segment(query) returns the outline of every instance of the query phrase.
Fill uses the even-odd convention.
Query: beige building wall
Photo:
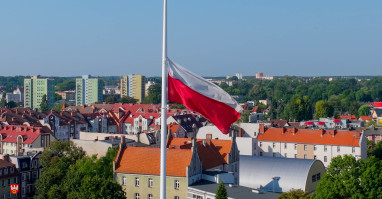
[[[314,145],[310,144],[297,144],[297,158],[304,159],[314,159]]]
[[[114,180],[121,185],[123,190],[126,194],[126,199],[135,199],[135,194],[139,192],[139,197],[144,199],[148,198],[148,194],[152,194],[153,198],[159,198],[160,194],[160,176],[152,175],[129,174],[121,173],[114,173]],[[185,177],[179,177],[167,176],[166,181],[166,198],[172,199],[176,196],[179,196],[180,199],[187,199],[188,179]],[[179,189],[175,189],[175,180],[179,180]],[[135,179],[139,177],[139,186],[135,186]],[[149,178],[153,179],[153,183],[152,187],[149,187]],[[123,183],[123,177],[127,178],[125,186]]]

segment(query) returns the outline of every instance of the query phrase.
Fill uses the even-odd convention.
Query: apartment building
[[[114,180],[121,185],[123,190],[126,194],[126,198],[130,199],[149,198],[147,199],[159,198],[160,192],[160,148],[136,147],[124,147],[123,137],[122,140],[121,147],[113,164]],[[202,179],[202,165],[195,147],[190,148],[192,149],[167,149],[166,164],[167,162],[166,173],[166,198],[176,199],[187,198],[188,188],[189,185],[199,181]]]
[[[367,142],[365,137],[363,131],[351,130],[327,129],[313,129],[287,128],[284,127],[280,128],[271,128],[267,129],[263,128],[257,138],[257,143],[255,155],[261,156],[278,157],[308,159],[314,159],[321,160],[326,168],[330,163],[332,158],[348,154],[358,158],[366,159],[367,155]]]
[[[145,96],[145,84],[146,80],[145,76],[141,75],[138,75],[133,74],[129,75],[126,75],[121,77],[120,83],[121,91],[121,97],[128,96],[134,98],[138,100],[138,103],[141,103],[143,100]]]
[[[32,76],[28,79],[24,79],[24,107],[28,107],[34,109],[36,109],[34,108],[40,109],[40,105],[42,101],[44,95],[46,95],[46,97],[47,103],[49,107],[53,105],[55,100],[54,95],[54,86],[52,80],[53,79],[44,78],[40,78],[42,77],[38,75],[36,76]]]
[[[76,81],[76,96],[75,98],[76,106],[86,105],[90,105],[97,102],[103,102],[103,92],[102,94],[104,84],[102,80],[98,78],[93,78],[89,75],[83,75],[82,78],[77,78]]]

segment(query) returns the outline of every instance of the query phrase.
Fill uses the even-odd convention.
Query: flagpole
[[[162,79],[161,102],[161,146],[160,181],[160,199],[166,199],[166,149],[167,141],[166,143],[167,129],[167,99],[168,101],[167,92],[167,78],[168,80],[166,67],[167,57],[167,0],[163,0],[163,27],[162,50]]]

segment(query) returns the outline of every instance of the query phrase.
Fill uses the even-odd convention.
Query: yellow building
[[[150,199],[159,198],[160,192],[160,148],[136,147],[121,147],[113,166],[114,172],[114,181],[120,184],[126,194],[126,198],[133,199],[146,198]],[[166,177],[166,198],[177,199],[187,199],[187,194],[188,186],[202,179],[202,166],[195,146],[190,149],[167,149],[166,164],[167,162]]]
[[[141,103],[143,100],[145,96],[145,83],[146,79],[145,76],[141,75],[128,75],[126,76],[122,76],[120,82],[121,97],[128,96],[134,98],[138,100],[138,103]]]

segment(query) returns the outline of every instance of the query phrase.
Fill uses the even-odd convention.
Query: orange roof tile
[[[313,129],[306,129],[284,128],[268,128],[265,133],[258,135],[258,141],[270,141],[283,142],[315,144],[332,145],[355,146],[359,146],[359,143],[361,132],[357,131],[335,130]],[[295,135],[292,134],[295,129]],[[332,136],[335,132],[334,137]]]
[[[142,174],[153,175],[160,175],[160,148],[134,147],[127,147],[121,150],[121,158],[118,166],[115,171],[117,172],[128,173]],[[167,166],[166,171],[167,176],[173,176],[186,177],[186,169],[190,164],[192,156],[192,151],[184,149],[167,149],[166,162]]]
[[[230,152],[232,144],[231,140],[225,140],[211,139],[210,142],[207,140],[205,140],[205,144],[203,144],[203,139],[198,139],[197,142],[197,146],[198,154],[203,166],[203,169],[209,169],[223,164],[227,164],[228,160],[227,159],[228,155]],[[191,138],[173,138],[169,141],[168,145],[170,148],[173,147],[177,147],[183,149],[191,149],[192,145]]]
[[[354,115],[340,115],[340,118],[343,119],[353,120],[357,120],[356,116]]]
[[[360,119],[363,121],[372,120],[372,117],[370,116],[360,116]]]

